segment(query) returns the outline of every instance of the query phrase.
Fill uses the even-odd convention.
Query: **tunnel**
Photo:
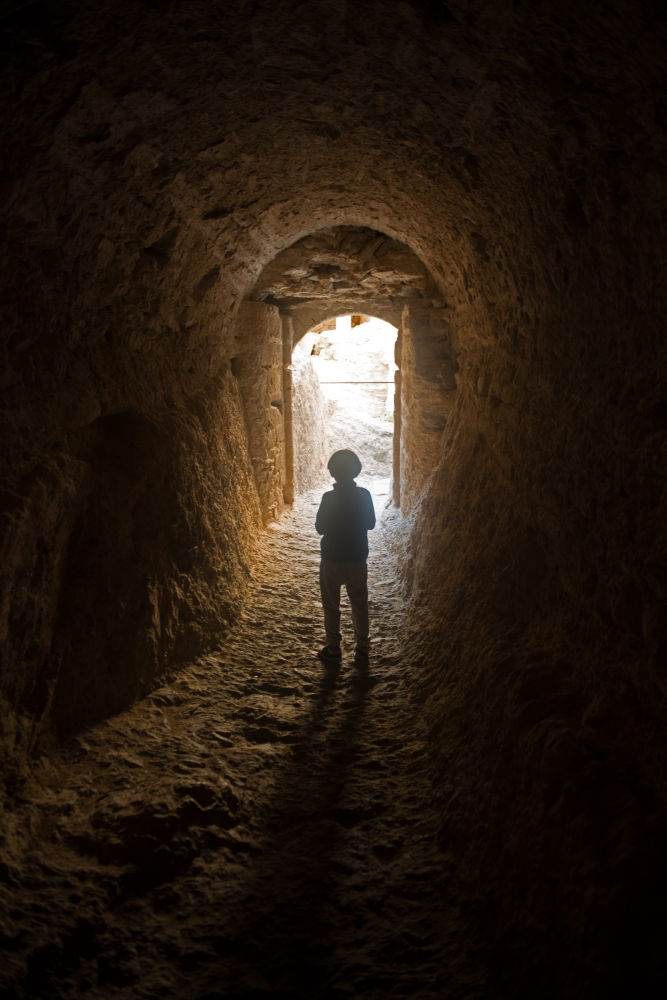
[[[0,11],[2,62],[2,517],[0,719],[0,996],[15,997],[314,998],[659,998],[667,988],[667,664],[666,17],[659,0],[584,5],[568,0],[182,0],[10,0]],[[329,481],[319,388],[295,353],[305,336],[343,316],[380,318],[397,329],[391,482],[376,492],[369,570],[372,647],[368,671],[355,670],[346,645],[340,671],[324,670],[314,655],[322,633],[315,512]]]

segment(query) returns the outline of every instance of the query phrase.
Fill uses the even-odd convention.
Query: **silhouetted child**
[[[374,528],[376,519],[372,499],[368,490],[358,486],[354,481],[361,471],[361,463],[354,451],[342,450],[333,454],[327,466],[335,481],[333,490],[323,495],[316,519],[316,530],[322,537],[321,548],[320,581],[327,645],[316,654],[322,662],[337,663],[342,660],[340,624],[340,589],[345,585],[350,602],[356,645],[355,654],[362,661],[369,661],[369,625],[367,579],[368,531]]]

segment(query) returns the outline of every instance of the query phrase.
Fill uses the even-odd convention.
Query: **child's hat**
[[[362,467],[361,463],[357,455],[349,449],[336,451],[329,460],[327,467],[331,474],[335,478],[356,478],[361,471]]]

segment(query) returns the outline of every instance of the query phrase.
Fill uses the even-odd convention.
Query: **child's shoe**
[[[323,662],[337,664],[342,661],[342,652],[340,646],[333,646],[328,644],[317,652],[317,657]]]
[[[355,649],[355,659],[363,663],[368,663],[369,659],[370,651],[370,646],[365,644],[358,644]]]

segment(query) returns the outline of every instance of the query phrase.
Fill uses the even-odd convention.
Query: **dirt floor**
[[[15,811],[8,815],[0,869],[0,997],[247,998],[263,996],[343,998],[474,997],[485,995],[483,972],[475,972],[462,944],[452,857],[438,850],[437,817],[430,812],[425,745],[416,701],[410,698],[409,656],[401,653],[400,636],[404,605],[387,539],[395,508],[385,510],[382,526],[371,534],[370,579],[373,646],[370,670],[365,674],[355,667],[349,612],[343,617],[347,638],[341,671],[325,670],[314,656],[323,636],[317,577],[319,546],[313,525],[320,490],[300,496],[292,510],[266,532],[264,560],[255,578],[251,603],[223,650],[194,664],[132,709],[80,735],[50,759],[42,758],[19,791]],[[387,502],[388,480],[371,482],[378,511]]]

